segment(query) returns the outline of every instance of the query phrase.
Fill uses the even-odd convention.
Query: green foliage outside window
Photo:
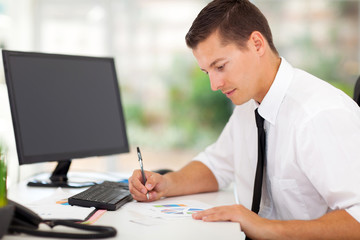
[[[189,149],[199,150],[214,142],[218,137],[229,118],[233,110],[233,106],[230,100],[219,91],[214,92],[210,88],[210,83],[207,75],[202,72],[192,58],[187,59],[185,55],[175,55],[172,61],[171,67],[161,75],[162,82],[166,85],[167,93],[167,100],[162,107],[152,105],[151,98],[147,99],[147,105],[136,101],[128,95],[124,95],[124,110],[130,145],[144,145],[154,148],[166,148]],[[132,92],[128,90],[124,92]]]
[[[233,107],[231,101],[219,91],[213,91],[211,90],[208,76],[201,71],[198,66],[188,66],[187,71],[183,71],[184,78],[183,81],[174,83],[170,88],[170,98],[171,120],[171,124],[184,132],[183,139],[179,143],[180,146],[185,147],[208,144],[214,142],[227,122],[232,112]]]

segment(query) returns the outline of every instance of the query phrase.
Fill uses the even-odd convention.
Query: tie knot
[[[260,116],[258,112],[258,107],[255,111],[255,116],[257,128],[262,128],[263,130],[264,126],[264,118]]]

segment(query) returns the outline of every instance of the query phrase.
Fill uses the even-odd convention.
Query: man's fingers
[[[241,211],[243,207],[239,205],[232,205],[230,206],[226,206],[216,207],[206,210],[193,214],[193,218],[199,220],[208,221],[206,222],[219,221],[227,221],[240,222],[239,218],[241,218],[242,212],[243,211]]]
[[[207,222],[224,221],[230,221],[230,217],[227,215],[221,212],[208,212],[206,213],[196,213],[196,215],[193,214],[193,218],[197,220],[201,220]]]
[[[133,198],[134,199],[138,201],[147,201],[147,199],[146,194],[141,193],[141,192],[134,190],[136,191],[132,191],[131,194]]]
[[[142,180],[141,172],[140,170],[136,170],[132,173],[134,174],[129,178],[129,190],[135,200],[142,201],[143,201],[147,200],[146,193],[148,193],[148,191],[146,187],[142,184],[141,180]]]
[[[136,189],[141,192],[146,193],[147,191],[147,190],[143,184],[142,185],[141,178],[141,172],[140,170],[136,170],[132,173],[134,174],[129,178],[129,188],[134,189]]]
[[[204,220],[202,219],[210,215],[214,214],[215,211],[217,211],[213,208],[212,208],[202,211],[192,214],[192,217],[197,220]]]
[[[161,175],[153,172],[148,171],[144,171],[147,181],[146,179],[145,187],[142,182],[143,181],[142,174],[140,170],[134,170],[133,174],[129,179],[129,188],[130,192],[135,200],[140,201],[153,201],[159,199],[163,194],[163,190],[160,186],[164,186],[161,183],[163,180]]]
[[[146,170],[145,174],[147,177],[147,181],[145,185],[145,186],[148,191],[152,191],[157,184],[161,181],[159,177],[161,175],[151,172],[147,172]]]

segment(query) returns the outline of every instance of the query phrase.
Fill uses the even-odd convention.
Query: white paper
[[[163,224],[170,220],[188,219],[192,219],[192,213],[204,210],[212,207],[211,205],[203,203],[199,201],[189,200],[176,200],[165,199],[149,203],[135,202],[130,202],[122,207],[130,213],[130,217],[129,221],[137,223],[148,226]]]
[[[32,203],[26,204],[26,208],[27,207],[36,213],[42,218],[46,220],[62,219],[71,220],[77,220],[82,221],[86,219],[96,208],[78,207],[80,206],[63,205],[56,202],[63,200],[67,200],[71,196],[75,194],[65,192],[59,187],[53,194],[47,197]]]

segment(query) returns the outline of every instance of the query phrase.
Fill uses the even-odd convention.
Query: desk
[[[119,210],[106,212],[95,224],[112,226],[117,229],[117,236],[110,239],[133,240],[145,240],[157,239],[155,240],[169,239],[173,240],[196,239],[216,240],[221,239],[244,239],[245,235],[240,230],[239,224],[228,222],[220,222],[208,223],[191,219],[183,219],[175,221],[169,221],[169,223],[153,226],[145,226],[128,221],[130,213],[125,209],[120,208]],[[50,195],[56,190],[52,188],[27,187],[26,182],[22,182],[9,190],[8,195],[9,199],[22,203],[29,203]],[[218,192],[210,193],[197,194],[172,198],[181,201],[190,199],[200,201],[215,206],[234,204],[235,202],[232,190],[227,189]],[[45,239],[26,235],[5,235],[2,240],[19,239]],[[63,189],[66,191],[77,193],[79,189]]]

